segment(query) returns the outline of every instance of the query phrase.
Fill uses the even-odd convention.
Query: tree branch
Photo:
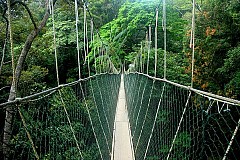
[[[11,7],[12,7],[17,4],[19,4],[23,6],[27,11],[33,24],[35,29],[37,29],[37,26],[35,22],[32,14],[30,10],[27,5],[23,2],[19,1],[13,1],[15,2],[11,3]],[[5,8],[3,13],[3,17],[5,17],[5,16],[7,9],[8,8]]]
[[[31,32],[28,36],[23,47],[20,55],[18,59],[17,65],[15,71],[15,84],[13,81],[12,83],[9,96],[8,99],[8,101],[13,101],[16,99],[16,95],[17,85],[19,78],[20,78],[22,69],[28,53],[34,40],[42,29],[46,24],[50,14],[49,11],[49,9],[48,8],[38,27],[35,27],[35,29],[31,31]],[[13,113],[15,112],[12,107],[7,107],[6,110],[5,122],[3,140],[3,153],[5,158],[6,158],[9,152],[9,148],[8,145],[10,141],[11,137],[11,127],[12,129],[11,123],[13,119]],[[57,0],[54,0],[53,4],[54,3],[55,4]]]

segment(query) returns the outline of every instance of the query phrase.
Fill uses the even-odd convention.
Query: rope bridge
[[[17,100],[16,102],[7,106],[17,110],[12,126],[12,138],[8,147],[10,148],[8,159],[60,159],[110,159],[112,146],[113,132],[113,128],[118,95],[118,90],[120,82],[120,75],[116,74],[103,74],[95,76],[50,90],[39,95],[35,95],[22,99]]]
[[[126,98],[134,155],[136,160],[148,159],[238,159],[239,155],[240,141],[240,136],[238,131],[240,123],[240,114],[239,101],[237,101],[200,91],[165,80],[156,78],[137,72],[135,73],[126,73],[124,78]],[[9,151],[8,159],[104,159],[110,159],[112,154],[113,132],[115,115],[118,98],[118,92],[120,84],[120,74],[106,74],[94,76],[64,85],[27,97],[6,104],[0,104],[5,108],[10,107],[16,110],[12,127],[12,137],[9,145],[8,143]]]
[[[163,79],[159,79],[137,72],[135,73],[130,73],[125,75],[125,86],[129,118],[131,129],[134,153],[137,160],[146,159],[152,160],[156,159],[239,159],[240,155],[239,151],[240,147],[240,136],[238,132],[240,121],[240,109],[238,101],[234,101],[213,95],[171,82]]]
[[[49,1],[49,10],[52,15],[55,59],[58,86],[36,94],[21,98],[17,98],[13,101],[0,104],[0,112],[12,116],[11,122],[5,122],[11,124],[11,131],[8,132],[4,131],[4,127],[0,129],[2,147],[0,150],[8,151],[4,158],[18,160],[25,159],[65,159],[106,160],[113,159],[114,151],[114,139],[117,139],[115,132],[116,108],[119,101],[118,98],[121,76],[116,70],[104,46],[98,47],[99,53],[94,54],[94,65],[95,75],[91,77],[88,52],[88,31],[86,18],[88,9],[84,2],[84,54],[83,59],[81,59],[78,41],[78,8],[77,1],[75,0],[76,26],[77,52],[78,58],[79,80],[66,84],[59,84],[58,62],[54,22],[54,12],[53,1]],[[121,95],[125,95],[126,105],[121,107],[127,108],[126,118],[129,122],[129,133],[133,154],[132,158],[137,160],[172,159],[239,159],[240,155],[240,136],[239,132],[240,118],[240,102],[235,100],[200,91],[193,88],[194,51],[195,7],[195,0],[193,0],[193,13],[191,35],[192,61],[192,79],[191,86],[184,86],[167,80],[166,71],[167,66],[166,59],[166,8],[165,0],[163,0],[164,61],[164,74],[163,79],[157,78],[157,68],[158,62],[157,43],[155,43],[155,63],[154,77],[149,75],[149,61],[151,45],[151,26],[149,26],[148,40],[147,38],[148,50],[147,62],[143,61],[141,56],[137,55],[132,68],[123,74],[125,91],[121,90]],[[81,61],[88,66],[89,78],[81,78]],[[156,11],[155,42],[157,42],[158,9]],[[93,21],[91,18],[91,40],[94,40]],[[8,143],[3,139],[11,137]],[[99,61],[98,68],[96,62]],[[13,73],[13,82],[15,78]],[[11,22],[10,15],[9,22]]]

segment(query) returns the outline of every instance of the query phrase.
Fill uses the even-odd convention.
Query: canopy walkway
[[[9,150],[9,155],[8,159],[101,159],[105,160],[110,159],[136,159],[138,160],[145,159],[239,159],[239,138],[240,110],[238,101],[211,94],[180,85],[163,79],[158,79],[139,73],[128,73],[124,75],[124,84],[126,96],[126,106],[122,81],[120,86],[121,77],[120,74],[109,74],[105,73],[64,85],[27,97],[17,99],[14,101],[1,104],[1,110],[9,106],[12,110],[16,110],[12,127],[11,143],[8,144]]]
[[[104,53],[104,49],[99,49],[98,60],[94,59],[95,75],[91,76],[88,56],[85,50],[84,65],[87,65],[89,74],[88,78],[81,78],[81,67],[78,42],[78,10],[77,1],[75,0],[76,10],[76,21],[77,49],[79,80],[65,84],[59,84],[59,78],[56,47],[54,45],[57,79],[58,85],[45,91],[0,104],[0,112],[5,114],[5,124],[1,124],[0,133],[1,140],[0,159],[11,160],[26,160],[30,159],[57,160],[67,159],[76,160],[160,160],[179,160],[223,159],[236,160],[240,158],[240,135],[239,131],[240,121],[240,101],[198,90],[193,88],[194,48],[194,30],[195,0],[193,0],[193,16],[191,34],[192,60],[192,77],[191,86],[186,86],[167,80],[166,71],[166,8],[164,0],[163,5],[164,16],[163,20],[164,42],[164,74],[163,79],[157,77],[157,43],[155,47],[155,69],[154,77],[149,75],[149,63],[151,36],[150,27],[148,41],[149,49],[145,65],[139,54],[129,70],[122,73],[117,72],[108,54]],[[86,21],[87,4],[84,4],[84,49],[88,47]],[[52,18],[54,25],[53,1],[49,1]],[[156,11],[156,33],[157,29],[158,11]],[[91,31],[93,32],[93,22],[91,20]],[[100,63],[99,68],[96,67],[96,61]],[[13,73],[13,86],[15,81]],[[91,33],[91,39],[93,39],[93,33]],[[54,41],[56,46],[55,34]],[[8,131],[4,125],[8,127]],[[53,25],[54,35],[55,30]]]

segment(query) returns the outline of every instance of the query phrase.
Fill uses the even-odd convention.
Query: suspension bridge
[[[215,159],[230,160],[239,159],[240,155],[240,136],[239,132],[240,118],[240,101],[232,99],[195,89],[191,86],[186,86],[167,80],[166,71],[166,54],[164,62],[164,78],[160,78],[156,77],[157,53],[155,53],[155,76],[148,75],[148,68],[149,58],[146,67],[141,60],[136,60],[129,70],[124,69],[120,72],[114,67],[109,57],[100,59],[103,67],[98,70],[95,75],[90,75],[86,78],[81,78],[81,70],[79,61],[79,80],[65,84],[60,84],[58,79],[58,86],[49,89],[42,92],[31,95],[0,104],[0,110],[6,113],[6,117],[11,115],[11,122],[5,120],[5,124],[11,125],[11,131],[7,132],[3,128],[2,143],[4,154],[3,158],[16,160],[27,159],[59,159],[110,160],[137,160],[184,159],[188,160],[197,159]],[[192,69],[194,65],[194,19],[195,1],[193,1],[193,13],[192,36],[191,44],[193,51]],[[58,69],[56,48],[55,47],[56,72],[58,77]],[[166,41],[166,22],[164,22],[165,40]],[[53,17],[53,2],[51,10]],[[86,16],[86,7],[84,11],[84,16]],[[165,44],[165,55],[166,53],[166,43]],[[76,34],[77,32],[77,22],[76,24]],[[147,71],[143,72],[144,67]],[[86,21],[84,25],[86,28]],[[79,49],[77,46],[79,56]]]

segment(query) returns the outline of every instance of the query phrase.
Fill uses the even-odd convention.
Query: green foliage
[[[187,58],[182,54],[184,53],[179,53],[167,52],[166,55],[166,66],[167,64],[166,78],[171,81],[186,85],[189,85],[191,80],[190,75],[187,71],[186,67],[188,64]],[[157,72],[157,77],[163,78],[164,76],[164,52],[161,48],[159,50],[158,48],[158,53]],[[154,76],[155,70],[154,71],[155,65],[155,51],[153,50],[151,50],[149,57],[149,71],[148,73],[153,76]],[[144,71],[146,74],[147,64],[147,57],[148,53],[144,52],[143,51],[142,57],[144,66]],[[137,60],[134,67],[136,71],[140,71],[140,67],[141,61],[139,57],[135,60]],[[132,56],[133,58],[134,53],[132,53],[133,55],[128,56],[130,60]]]
[[[231,1],[223,0],[225,1],[215,0],[207,0],[203,2],[202,7],[202,11],[198,13],[196,23],[196,45],[195,66],[194,75],[195,73],[194,82],[196,87],[216,93],[221,94],[227,96],[231,96],[231,94],[228,95],[224,93],[225,87],[229,82],[229,78],[234,78],[232,70],[229,77],[227,78],[222,78],[224,72],[223,68],[227,69],[227,65],[225,60],[233,49],[238,46],[240,40],[239,37],[240,33],[239,22],[239,11],[240,3],[235,0]],[[236,73],[238,70],[236,68]]]
[[[88,1],[89,5],[88,5],[90,10],[93,14],[96,25],[97,29],[98,28],[113,20],[113,19],[117,17],[118,11],[121,6],[125,1],[126,0],[96,0],[90,0]]]
[[[156,4],[156,2],[148,4],[144,3],[134,2],[136,3],[132,3],[126,2],[120,9],[117,18],[103,26],[100,31],[101,35],[101,37],[108,43],[111,48],[109,55],[113,54],[114,57],[118,56],[122,62],[123,63],[125,55],[130,52],[131,52],[133,48],[135,45],[140,43],[145,36],[145,32],[146,28],[150,23],[154,16],[154,12]]]
[[[224,65],[216,71],[218,74],[219,78],[222,82],[223,83],[227,84],[224,86],[225,94],[230,97],[239,99],[240,93],[240,72],[239,70],[240,66],[239,61],[240,63],[240,46],[234,48],[233,49],[228,51],[226,59],[224,61]]]
[[[131,54],[140,48],[139,44],[145,39],[147,28],[150,24],[152,27],[152,34],[154,34],[154,26],[156,5],[162,7],[162,3],[155,1],[151,1],[151,3],[147,3],[143,1],[140,2],[128,2],[123,5],[119,10],[118,17],[112,21],[101,27],[100,32],[105,44],[111,48],[107,52],[113,57],[119,57],[122,63],[126,61],[127,65],[131,62],[134,54]],[[170,5],[168,5],[167,16],[167,22],[168,46],[168,50],[177,53],[182,51],[183,45],[182,40],[184,35],[186,31],[185,27],[187,23],[185,19],[180,18],[179,13]],[[163,36],[162,27],[163,26],[159,25],[158,32],[158,46],[163,48]],[[159,16],[159,24],[162,20],[163,17]],[[159,15],[161,15],[163,10],[159,10]]]
[[[84,159],[98,159],[99,157],[91,126],[88,117],[87,111],[85,106],[85,102],[78,100],[72,88],[67,87],[60,90],[61,96],[58,91],[54,94],[45,98],[23,104],[20,107],[21,112],[27,125],[26,129],[30,134],[39,155],[45,159],[59,159],[57,160],[66,159],[79,159],[79,152],[76,146],[76,142],[73,135],[72,130],[73,128],[74,133],[78,140],[79,145],[82,151]],[[13,125],[14,129],[11,144],[15,149],[12,154],[8,154],[14,159],[20,159],[29,156],[34,160],[34,154],[32,150],[32,146],[27,136],[20,117],[16,117]],[[67,114],[71,122],[71,127],[67,119]],[[65,107],[67,112],[65,112],[64,107]]]
[[[174,160],[181,159],[184,157],[185,151],[186,150],[191,146],[191,135],[189,133],[185,132],[181,132],[179,133],[178,134],[176,139],[175,139],[172,151],[173,158]],[[170,147],[169,145],[162,146],[159,151],[163,154],[166,155],[169,153]]]
[[[34,94],[34,93],[42,91],[46,89],[46,83],[43,82],[43,81],[48,73],[48,69],[40,67],[41,66],[30,66],[32,67],[27,69],[29,70],[23,71],[22,70],[22,75],[19,81],[18,87],[19,91],[18,94],[20,94],[22,96],[31,95],[29,94]]]

